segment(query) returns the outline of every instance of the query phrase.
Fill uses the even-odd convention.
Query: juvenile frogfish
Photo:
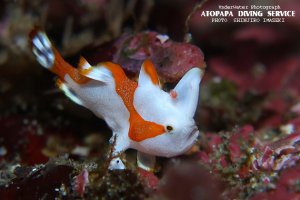
[[[161,89],[159,79],[153,63],[149,60],[145,60],[142,65],[137,82],[129,79],[120,65],[110,62],[102,62],[92,67],[82,56],[76,69],[63,59],[57,50],[51,43],[46,34],[42,31],[38,29],[34,29],[29,35],[30,39],[30,45],[35,56],[40,65],[54,73],[58,76],[57,84],[64,94],[76,103],[85,107],[91,111],[100,118],[104,119],[107,124],[112,130],[112,135],[110,142],[114,144],[113,156],[116,156],[110,163],[109,169],[123,169],[126,167],[118,156],[121,153],[130,148],[137,150],[137,162],[138,166],[146,170],[153,170],[155,163],[155,156],[168,157],[172,157],[182,154],[190,149],[197,139],[199,132],[193,117],[197,108],[200,83],[203,73],[201,69],[197,67],[191,69],[183,76],[174,89],[168,92]]]

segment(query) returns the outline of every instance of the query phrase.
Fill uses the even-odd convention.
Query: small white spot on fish
[[[166,42],[168,39],[169,41],[169,36],[168,35],[164,35],[160,34],[161,35],[157,35],[156,38],[159,39],[162,44]]]

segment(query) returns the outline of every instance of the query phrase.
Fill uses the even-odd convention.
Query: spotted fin
[[[58,87],[62,90],[67,97],[75,103],[79,105],[84,106],[84,104],[71,89],[60,79],[57,79],[56,83]]]

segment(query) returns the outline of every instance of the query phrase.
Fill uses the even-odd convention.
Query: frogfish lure
[[[197,108],[200,83],[203,73],[201,69],[197,67],[190,69],[182,78],[173,90],[166,92],[161,89],[159,79],[154,66],[150,60],[145,60],[141,68],[137,82],[129,79],[124,72],[120,65],[110,62],[102,62],[92,67],[82,56],[76,69],[65,61],[50,41],[45,33],[39,29],[35,29],[29,34],[30,40],[30,44],[38,62],[45,68],[58,75],[57,84],[62,91],[74,102],[87,108],[100,118],[104,119],[113,132],[110,142],[114,144],[113,156],[116,157],[111,161],[109,169],[123,169],[126,167],[118,156],[121,153],[130,148],[138,150],[137,159],[138,166],[146,170],[153,170],[155,163],[155,156],[168,157],[172,157],[182,154],[191,148],[197,139],[199,132],[193,117]]]

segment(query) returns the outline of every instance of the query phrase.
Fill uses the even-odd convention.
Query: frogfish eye
[[[167,125],[166,128],[168,131],[172,131],[173,129],[173,127],[169,125]]]

